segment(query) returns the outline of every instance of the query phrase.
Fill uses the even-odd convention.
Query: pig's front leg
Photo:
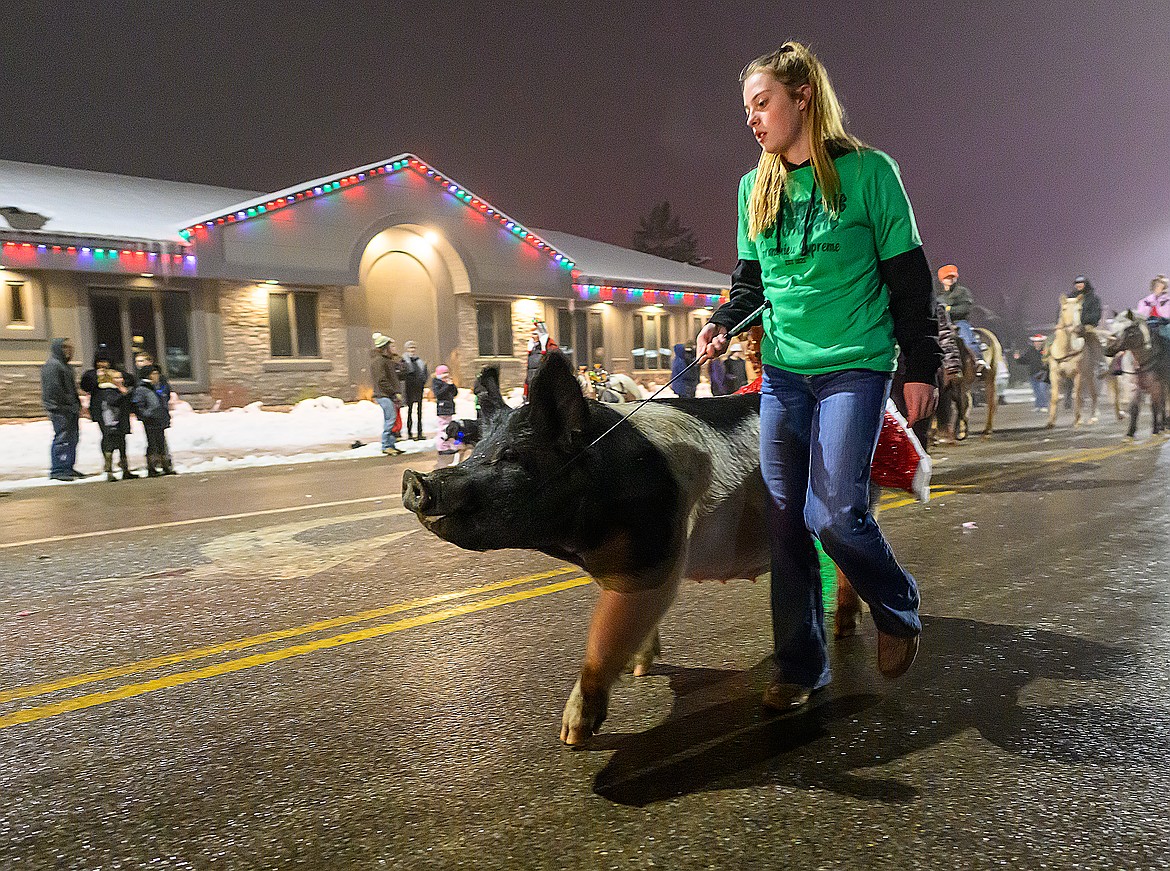
[[[653,590],[629,592],[603,588],[592,617],[585,658],[579,678],[566,705],[562,718],[561,741],[572,746],[584,744],[597,730],[605,718],[610,687],[656,627],[672,601],[677,590],[678,578],[674,577]]]

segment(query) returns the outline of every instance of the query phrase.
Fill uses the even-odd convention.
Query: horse
[[[987,328],[976,328],[975,331],[983,344],[982,359],[984,366],[982,374],[978,372],[977,360],[964,341],[958,340],[962,369],[958,377],[951,378],[941,390],[936,419],[941,434],[938,441],[962,440],[967,437],[969,412],[972,404],[971,393],[972,386],[978,381],[983,383],[987,406],[987,417],[982,435],[986,437],[992,435],[998,400],[996,385],[996,376],[1003,359],[1003,350],[998,338]]]
[[[1049,371],[1051,390],[1047,428],[1054,428],[1062,395],[1062,379],[1071,379],[1073,384],[1074,426],[1080,426],[1083,395],[1087,387],[1091,399],[1089,424],[1098,423],[1097,408],[1100,388],[1098,370],[1102,357],[1101,346],[1095,327],[1081,324],[1082,301],[1080,297],[1061,297],[1059,318],[1055,330],[1053,342],[1049,350]]]
[[[1152,435],[1157,435],[1167,428],[1166,399],[1170,391],[1170,350],[1158,332],[1149,328],[1145,319],[1135,315],[1132,310],[1126,310],[1115,318],[1113,328],[1104,350],[1105,355],[1112,357],[1125,351],[1131,352],[1136,365],[1135,375],[1137,387],[1130,402],[1129,413],[1130,420],[1126,438],[1134,438],[1143,395],[1148,395],[1150,399],[1152,420]]]

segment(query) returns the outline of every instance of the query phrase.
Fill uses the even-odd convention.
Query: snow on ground
[[[204,473],[218,470],[381,456],[382,408],[370,401],[347,403],[329,396],[300,402],[289,411],[266,411],[259,403],[221,412],[195,412],[183,401],[174,408],[167,438],[176,471],[183,473]],[[49,481],[48,470],[52,428],[47,419],[0,425],[0,490],[8,491],[30,487],[106,483],[102,474],[71,484]],[[99,473],[103,467],[98,426],[87,418],[82,417],[76,467],[86,473]],[[434,456],[435,403],[423,401],[423,441],[399,441],[398,446],[406,452],[427,455],[428,464]],[[131,468],[145,474],[145,435],[140,423],[134,419],[127,443]],[[456,418],[475,418],[475,406],[471,390],[461,389],[456,400]],[[1031,392],[1025,388],[1008,390],[1008,401],[1031,401]],[[521,404],[521,388],[515,388],[507,398],[510,405]],[[697,395],[709,395],[709,386],[703,381]],[[659,395],[664,398],[675,395],[668,389]]]

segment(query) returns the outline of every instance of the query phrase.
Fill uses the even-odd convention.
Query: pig
[[[568,359],[552,351],[531,381],[528,404],[514,410],[505,405],[495,379],[479,398],[484,434],[467,461],[426,474],[407,469],[403,479],[403,503],[430,532],[463,548],[482,551],[504,548],[532,549],[579,566],[594,578],[601,591],[591,619],[581,670],[563,712],[560,739],[571,747],[585,744],[605,721],[610,688],[631,661],[637,675],[649,669],[658,650],[657,628],[683,580],[726,580],[757,577],[770,569],[765,519],[766,493],[759,466],[759,395],[653,401],[642,406],[605,404],[585,399]],[[636,408],[641,409],[595,445],[591,443]]]

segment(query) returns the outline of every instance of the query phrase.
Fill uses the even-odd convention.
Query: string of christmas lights
[[[185,271],[193,271],[197,262],[194,254],[172,254],[163,252],[112,247],[81,246],[5,240],[0,247],[5,263],[12,265],[28,265],[43,257],[54,255],[63,255],[75,257],[79,261],[92,265],[101,263],[116,264],[133,271],[149,265],[164,264],[179,266]]]
[[[181,230],[179,235],[185,240],[198,239],[199,235],[220,226],[242,222],[269,212],[281,209],[298,202],[327,195],[374,178],[403,171],[412,171],[443,188],[446,192],[480,214],[493,219],[518,239],[543,252],[566,270],[572,270],[575,264],[565,255],[523,226],[413,155],[405,155],[390,162],[369,167],[355,173],[347,174],[284,196],[274,198],[263,203],[212,218]]]
[[[681,305],[691,307],[713,307],[719,304],[720,294],[708,294],[602,285],[573,284],[573,288],[579,299],[607,302],[623,301],[632,303]]]

